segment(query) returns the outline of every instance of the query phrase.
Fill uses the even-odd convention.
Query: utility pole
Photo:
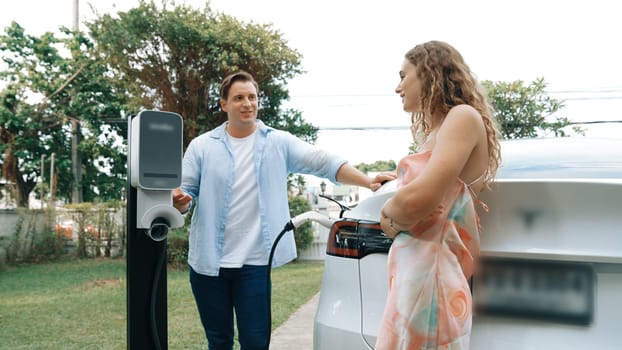
[[[79,0],[74,0],[73,3],[73,30],[78,30],[79,28]]]
[[[80,203],[83,201],[82,192],[82,183],[81,158],[78,149],[80,142],[80,120],[76,117],[70,118],[72,127],[72,146],[71,150],[72,154],[72,172],[74,180],[72,188],[72,203]],[[73,0],[73,31],[79,31],[79,0]]]
[[[45,167],[44,164],[45,156],[43,153],[41,156],[41,161],[40,180],[40,195],[41,209],[44,209],[44,171]]]
[[[54,183],[55,183],[54,179],[55,173],[54,175],[55,159],[55,153],[51,154],[50,176],[50,190],[49,197],[48,208],[53,208],[54,206],[55,194],[55,190]]]
[[[80,142],[80,121],[75,118],[71,118],[72,128],[72,171],[74,179],[74,183],[72,187],[72,203],[80,203],[83,201],[82,194],[82,188],[81,163],[81,159],[80,155],[78,151],[78,147]]]

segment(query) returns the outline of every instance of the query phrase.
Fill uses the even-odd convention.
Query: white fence
[[[329,230],[326,228],[316,223],[312,223],[313,233],[313,241],[309,247],[303,251],[300,252],[299,258],[300,260],[323,261],[325,257],[327,244],[328,234]]]
[[[326,255],[326,251],[329,233],[329,229],[315,222],[312,222],[313,236],[313,241],[310,247],[300,252],[299,258],[300,260],[323,261]],[[320,203],[313,209],[332,218],[338,218],[339,216],[340,208],[335,204],[324,199],[320,198]]]

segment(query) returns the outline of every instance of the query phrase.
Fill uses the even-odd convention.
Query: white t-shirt
[[[260,225],[258,188],[253,153],[256,132],[244,138],[228,137],[232,148],[235,166],[230,208],[227,218],[224,239],[223,255],[221,261],[221,267],[230,268],[237,268],[243,265],[266,265],[268,258],[260,238]]]

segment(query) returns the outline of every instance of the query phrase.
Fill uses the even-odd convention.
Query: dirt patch
[[[123,283],[123,279],[121,278],[117,278],[119,279],[99,279],[91,281],[87,283],[86,282],[85,288],[88,289],[102,287],[113,287],[121,285]]]

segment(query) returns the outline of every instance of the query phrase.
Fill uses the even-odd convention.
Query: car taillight
[[[387,253],[393,240],[387,237],[383,232],[378,222],[374,222],[349,219],[346,219],[335,222],[331,228],[327,244],[327,255],[349,258],[359,259],[367,255],[375,253]]]

